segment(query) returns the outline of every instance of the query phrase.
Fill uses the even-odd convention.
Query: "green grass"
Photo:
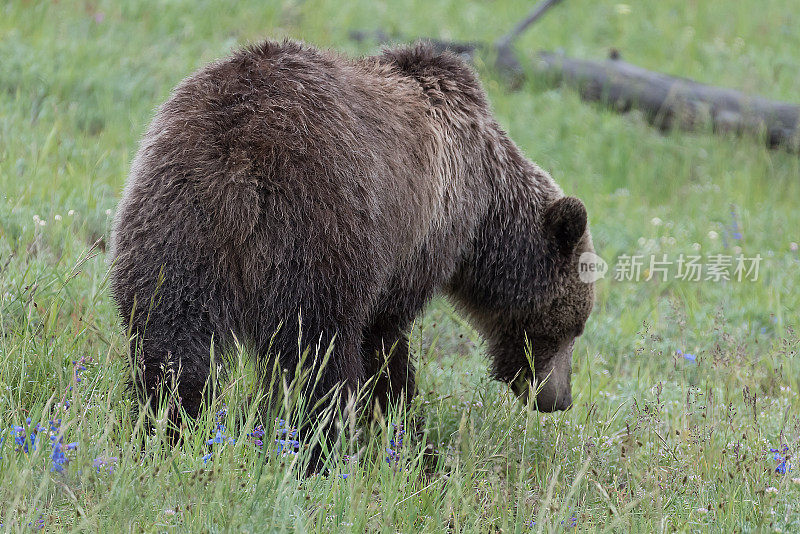
[[[490,41],[528,12],[528,1],[401,1],[389,3],[308,1],[279,4],[267,2],[4,2],[0,7],[0,425],[6,433],[0,448],[0,531],[28,530],[39,519],[51,531],[219,531],[544,532],[564,529],[574,515],[578,529],[589,531],[796,531],[800,526],[800,465],[781,476],[770,448],[800,447],[798,336],[800,259],[789,243],[800,241],[800,158],[764,148],[755,140],[680,133],[661,135],[634,114],[620,116],[583,103],[573,92],[529,85],[510,93],[479,58],[479,69],[498,118],[526,153],[587,204],[597,252],[612,264],[619,254],[732,254],[763,256],[757,282],[619,282],[608,276],[597,285],[597,306],[574,352],[574,407],[570,412],[544,416],[519,405],[502,385],[488,380],[483,346],[476,333],[443,301],[434,302],[412,331],[421,392],[410,412],[425,415],[427,438],[440,449],[439,464],[424,470],[420,440],[406,440],[398,464],[384,461],[388,431],[343,432],[339,445],[356,459],[336,464],[330,477],[297,478],[299,458],[261,454],[248,440],[253,412],[244,401],[253,378],[246,366],[235,366],[221,397],[230,408],[226,431],[238,441],[214,449],[214,458],[203,464],[219,403],[208,412],[183,448],[171,449],[133,417],[125,390],[126,344],[107,290],[104,239],[136,145],[154,110],[183,76],[240,45],[267,37],[295,37],[357,55],[375,50],[348,40],[349,30],[381,28],[398,35]],[[800,3],[796,0],[630,2],[629,13],[612,1],[567,0],[531,29],[519,42],[519,51],[562,48],[576,57],[601,58],[614,46],[633,64],[777,99],[800,101]],[[16,451],[10,427],[61,416],[64,443],[77,442],[62,473],[50,472],[49,446],[32,453]],[[731,207],[736,211],[742,240],[730,237]],[[114,457],[113,470],[92,467],[98,458]],[[77,383],[72,362],[83,359],[87,368]],[[694,364],[676,355],[678,349],[698,355]]]

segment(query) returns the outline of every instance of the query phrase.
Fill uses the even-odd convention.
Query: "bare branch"
[[[509,47],[515,39],[516,39],[531,25],[535,22],[550,8],[561,2],[561,0],[542,0],[531,12],[528,16],[514,27],[509,33],[498,39],[495,43],[496,48],[501,49]]]
[[[514,52],[512,46],[513,42],[527,29],[535,22],[541,18],[547,10],[561,2],[561,0],[542,0],[531,12],[525,19],[521,21],[507,34],[495,41],[494,46],[496,55],[495,60],[498,71],[502,73],[514,86],[519,85],[524,75],[523,69]]]

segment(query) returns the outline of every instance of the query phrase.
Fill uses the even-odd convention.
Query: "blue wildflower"
[[[118,460],[118,457],[110,456],[101,456],[93,459],[93,466],[96,470],[100,474],[104,467],[109,474],[113,472],[116,464]]]
[[[278,429],[277,431],[279,435],[287,436],[292,439],[297,436],[297,429],[293,429],[289,427],[287,422],[282,419],[275,419],[278,424]]]
[[[769,449],[773,454],[774,460],[778,463],[774,471],[779,474],[785,474],[793,468],[789,462],[790,456],[790,452],[788,446],[784,445],[782,449],[778,449],[774,448]]]
[[[216,412],[215,417],[215,421],[219,422],[223,420],[227,415],[227,408],[225,404],[223,403],[220,409]]]
[[[65,456],[65,451],[76,449],[78,445],[77,441],[66,445],[63,444],[61,439],[50,438],[53,440],[53,445],[51,457],[52,463],[51,471],[56,472],[62,472],[65,464],[70,460]]]
[[[34,522],[29,522],[28,525],[30,527],[35,531],[42,530],[44,527],[45,522],[44,518],[42,514],[39,514],[38,519]]]
[[[78,441],[64,445],[60,430],[61,419],[49,421],[50,430],[49,435],[49,439],[51,443],[51,458],[52,464],[51,471],[55,471],[59,472],[63,471],[64,466],[69,460],[65,453],[78,447]],[[31,419],[27,417],[26,422],[27,427],[15,425],[11,427],[17,451],[22,451],[25,453],[32,453],[36,451],[37,444],[41,441],[40,437],[42,433],[48,434],[47,429],[40,424],[31,427]]]
[[[731,223],[728,229],[729,229],[731,237],[735,240],[743,240],[743,235],[739,226],[739,221],[735,205],[731,203],[731,208],[730,212],[731,216]]]
[[[561,521],[561,525],[563,525],[567,528],[576,528],[577,526],[577,516],[575,511],[573,511],[569,519],[567,520],[563,520]]]
[[[64,452],[78,448],[78,442],[69,443],[65,445],[63,442],[63,437],[60,432],[61,419],[49,420],[50,428],[50,437],[52,451],[51,456],[52,466],[50,471],[57,472],[62,472],[65,464],[70,461]]]
[[[22,426],[14,425],[12,427],[12,432],[18,452],[20,449],[26,453],[31,453],[36,451],[37,440],[39,433],[46,429],[37,423],[35,427],[31,428],[31,418],[26,419],[27,428]]]
[[[247,434],[247,437],[252,440],[253,443],[257,448],[262,449],[263,447],[263,438],[265,434],[263,429],[263,425],[259,424],[254,427],[253,431]]]
[[[295,438],[299,435],[297,429],[290,428],[286,421],[278,418],[276,421],[278,425],[276,432],[278,437],[275,440],[275,444],[278,445],[275,453],[284,456],[298,454],[300,447],[300,442]]]
[[[675,351],[677,355],[682,357],[686,360],[692,362],[696,362],[696,357],[694,354],[688,353],[689,352],[685,353],[681,350],[679,349]]]
[[[224,433],[224,426],[219,425],[222,427],[220,428],[218,427],[214,438],[207,440],[207,444],[211,445],[216,444],[221,444],[225,442],[226,436]]]
[[[72,361],[73,369],[73,376],[75,383],[82,383],[82,378],[81,373],[87,369],[86,365],[87,361],[87,356],[83,356],[78,360]],[[71,384],[67,390],[72,391],[72,385]],[[69,401],[65,399],[68,408],[69,406]]]
[[[277,446],[276,450],[276,454],[280,454],[282,456],[292,455],[296,455],[299,451],[300,446],[300,442],[297,440],[287,439],[289,440],[280,439],[276,439],[275,442]]]
[[[389,441],[390,446],[386,450],[387,455],[386,462],[391,465],[398,462],[401,456],[399,451],[403,446],[403,439],[405,431],[401,425],[392,423],[393,431],[393,436]]]
[[[215,422],[214,437],[208,440],[207,441],[207,445],[212,446],[216,444],[235,443],[235,438],[227,436],[225,426],[223,421],[227,414],[227,407],[223,404],[221,409],[216,412],[215,417]],[[206,463],[213,455],[210,453],[202,457],[204,463]]]

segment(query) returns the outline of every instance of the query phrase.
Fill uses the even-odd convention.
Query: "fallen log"
[[[783,148],[793,152],[800,152],[800,106],[788,103],[745,94],[736,90],[706,85],[689,79],[676,77],[644,69],[621,60],[616,56],[601,62],[570,58],[560,54],[543,51],[538,53],[534,68],[535,73],[547,80],[576,88],[584,100],[602,103],[617,111],[623,112],[633,109],[640,109],[652,124],[663,130],[677,129],[696,130],[711,126],[714,132],[755,135],[763,138],[769,148]]]

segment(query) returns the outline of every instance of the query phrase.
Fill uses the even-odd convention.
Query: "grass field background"
[[[111,218],[138,141],[157,106],[185,75],[239,46],[266,38],[293,37],[353,55],[376,52],[377,46],[349,41],[348,31],[380,29],[401,37],[491,41],[506,31],[531,8],[524,1],[270,2],[173,1],[9,2],[0,4],[0,432],[0,531],[346,531],[413,532],[686,531],[793,532],[800,529],[800,467],[793,466],[800,441],[798,336],[800,209],[800,158],[764,148],[755,140],[696,134],[660,134],[635,114],[619,115],[582,103],[575,93],[531,84],[509,91],[480,57],[477,66],[499,120],[527,155],[588,206],[596,250],[613,268],[597,285],[597,306],[574,352],[573,410],[545,416],[520,405],[502,385],[489,380],[482,341],[445,301],[436,300],[411,332],[421,392],[410,413],[425,415],[427,438],[440,451],[437,465],[423,467],[422,440],[397,441],[395,412],[382,430],[342,433],[343,454],[327,477],[297,478],[298,456],[275,454],[273,423],[259,436],[246,403],[251,372],[237,365],[230,384],[181,449],[167,448],[134,417],[126,391],[126,342],[107,289],[105,245]],[[615,1],[565,0],[517,43],[522,57],[540,49],[561,49],[578,58],[601,59],[614,46],[629,63],[767,97],[800,102],[800,1]],[[615,281],[614,260],[621,255],[762,255],[758,281]]]

